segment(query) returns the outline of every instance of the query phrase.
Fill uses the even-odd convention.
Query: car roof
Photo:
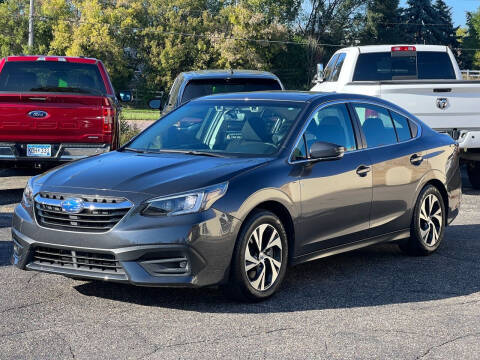
[[[392,45],[375,45],[355,46],[343,48],[337,51],[336,53],[341,52],[345,52],[349,53],[351,52],[368,53],[387,52],[391,52],[393,47],[415,47],[416,51],[429,52],[427,51],[438,52],[448,52],[447,47],[442,45],[436,45],[414,44],[396,44]]]
[[[211,95],[198,98],[191,101],[193,102],[219,100],[232,101],[249,101],[253,100],[264,101],[277,101],[311,103],[316,103],[316,104],[334,101],[354,101],[374,103],[383,106],[397,110],[400,113],[406,114],[411,117],[412,115],[402,108],[388,101],[375,97],[365,95],[344,93],[322,92],[300,91],[261,91],[257,92],[248,92],[226,93]]]
[[[256,78],[273,79],[278,80],[278,77],[272,73],[266,71],[246,70],[222,70],[200,70],[185,72],[181,73],[185,79],[191,80],[192,79],[208,79],[239,78]]]
[[[242,100],[246,101],[251,100],[261,100],[303,102],[311,102],[322,99],[325,101],[344,100],[373,100],[379,103],[387,103],[384,100],[365,95],[341,93],[325,92],[299,91],[283,91],[278,90],[274,91],[243,92],[231,93],[225,93],[210,95],[192,100],[192,101],[211,100]]]
[[[18,56],[10,56],[6,57],[6,62],[25,62],[44,61],[65,62],[74,63],[95,64],[100,60],[94,58],[80,57],[59,56],[51,55],[20,55]]]

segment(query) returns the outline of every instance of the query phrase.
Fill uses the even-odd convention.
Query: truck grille
[[[133,205],[132,203],[125,199],[121,198],[105,197],[83,196],[79,196],[63,194],[45,193],[40,193],[35,198],[35,213],[37,222],[44,227],[53,229],[84,232],[94,232],[99,233],[108,231],[112,228],[123,218]],[[62,205],[64,201],[70,199],[81,200],[83,204],[81,211],[75,213],[67,212]]]
[[[59,249],[47,247],[39,247],[35,249],[33,262],[38,265],[46,266],[65,269],[70,269],[100,273],[118,274],[120,275],[125,273],[122,267],[113,254],[95,253],[80,251]]]

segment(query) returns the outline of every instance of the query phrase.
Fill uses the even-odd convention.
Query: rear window
[[[97,65],[47,61],[31,61],[27,62],[6,62],[0,75],[0,91],[27,92],[61,92],[80,93],[102,95],[106,93],[105,86]]]
[[[185,88],[182,98],[182,103],[183,103],[196,98],[213,94],[237,92],[264,91],[275,90],[282,90],[280,84],[274,79],[237,79],[211,79],[193,80],[189,81]]]
[[[444,79],[455,79],[456,77],[449,55],[445,52],[421,52],[406,52],[405,55],[398,53],[392,56],[392,52],[368,53],[360,54],[358,58],[353,78],[353,81],[375,81],[390,80],[413,79],[425,80]]]

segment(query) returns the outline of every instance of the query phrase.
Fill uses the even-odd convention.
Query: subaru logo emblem
[[[48,114],[47,112],[39,110],[34,110],[36,111],[30,111],[27,115],[33,118],[43,118],[47,116]]]
[[[84,202],[82,199],[76,198],[70,198],[63,201],[62,200],[61,206],[64,211],[71,214],[77,214],[83,211],[85,207]]]
[[[448,106],[448,99],[446,98],[437,98],[436,103],[437,107],[442,110],[445,110]]]

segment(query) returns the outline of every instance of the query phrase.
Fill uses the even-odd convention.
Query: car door
[[[373,186],[373,196],[370,223],[371,235],[372,237],[410,228],[410,210],[415,200],[416,190],[421,179],[427,170],[427,165],[423,158],[424,154],[420,143],[416,139],[419,127],[413,122],[397,112],[378,105],[362,103],[352,103],[352,106],[361,126],[362,132],[365,138],[366,150],[372,164]]]
[[[297,241],[297,255],[303,255],[324,249],[339,246],[349,242],[359,241],[368,236],[370,211],[372,198],[372,177],[368,155],[362,151],[358,151],[358,137],[347,107],[346,103],[337,103],[323,107],[315,112],[304,132],[294,153],[293,163],[300,175],[301,201],[302,212],[299,228],[299,237]],[[308,150],[314,142],[328,142],[343,146],[347,150],[342,158],[334,160],[313,161],[307,157]]]

